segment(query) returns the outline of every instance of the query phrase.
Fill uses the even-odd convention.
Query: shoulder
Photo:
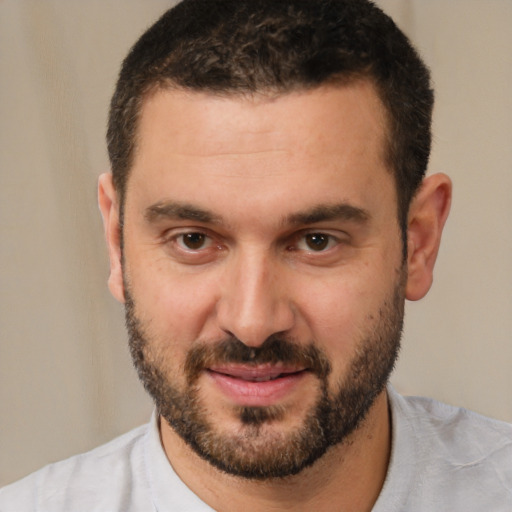
[[[71,500],[75,503],[80,503],[80,510],[99,510],[96,505],[103,500],[104,505],[100,505],[102,510],[108,510],[109,500],[116,499],[138,491],[132,487],[132,482],[141,482],[144,478],[144,440],[148,430],[148,425],[143,425],[93,450],[47,466],[17,482],[0,489],[0,512],[50,511],[55,512],[68,510]]]
[[[512,510],[512,425],[486,417],[462,408],[448,405],[428,398],[400,396],[391,389],[389,395],[391,404],[393,427],[393,450],[391,463],[395,465],[394,476],[410,482],[411,506],[427,502],[432,506],[444,509],[463,509],[467,511],[482,510]]]
[[[512,450],[512,425],[508,423],[489,418],[463,408],[452,406],[426,397],[403,397],[395,394],[394,400],[397,413],[405,416],[410,427],[415,434],[423,437],[431,433],[434,444],[441,444],[456,457],[467,457],[478,454],[482,456],[487,451],[489,456],[502,450],[508,453]],[[508,462],[512,469],[512,457]]]

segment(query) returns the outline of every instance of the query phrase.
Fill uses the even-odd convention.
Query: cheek
[[[135,302],[137,314],[143,323],[151,326],[151,330],[155,336],[183,342],[189,344],[198,339],[202,334],[215,305],[214,285],[209,278],[201,274],[185,271],[177,271],[165,261],[154,261],[140,264],[127,264],[129,285],[131,293]]]
[[[378,317],[382,302],[386,300],[393,284],[383,282],[373,273],[367,276],[361,271],[330,279],[323,282],[312,282],[304,288],[309,291],[304,294],[299,306],[300,314],[305,321],[311,337],[327,354],[331,358],[342,361],[347,361],[352,357],[359,344],[372,332]]]
[[[216,303],[215,290],[215,283],[201,275],[165,274],[157,273],[146,277],[139,288],[140,292],[137,296],[137,306],[149,321],[156,332],[178,342],[190,346],[199,339],[207,339],[215,335],[213,326],[211,325]]]

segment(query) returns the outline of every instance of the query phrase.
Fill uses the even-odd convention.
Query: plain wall
[[[106,286],[108,266],[100,218],[96,205],[96,179],[108,166],[104,138],[108,105],[121,60],[135,40],[170,3],[160,0],[89,0],[85,3],[60,0],[2,0],[0,8],[0,484],[7,483],[43,465],[90,448],[148,420],[152,405],[136,379],[127,351],[122,307],[109,296]],[[512,143],[512,1],[503,0],[383,0],[378,2],[413,39],[432,70],[437,96],[434,127],[435,139],[430,170],[447,172],[454,181],[454,203],[439,257],[434,286],[426,299],[407,305],[403,352],[392,381],[400,392],[430,396],[512,422]]]

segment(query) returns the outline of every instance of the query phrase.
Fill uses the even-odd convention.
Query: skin
[[[126,193],[124,224],[124,271],[141,320],[151,338],[151,356],[180,387],[186,387],[183,366],[187,352],[196,342],[213,343],[231,334],[250,347],[259,347],[271,334],[284,334],[303,344],[313,341],[330,360],[329,390],[342,380],[364,336],[374,324],[379,311],[397,286],[402,265],[402,252],[394,178],[384,164],[385,112],[372,85],[365,80],[346,85],[325,87],[281,96],[221,97],[179,90],[158,91],[145,101],[139,127],[139,142]],[[386,393],[379,394],[362,424],[346,441],[331,448],[320,460],[293,477],[261,481],[247,480],[221,472],[196,455],[162,419],[161,436],[167,456],[182,480],[201,498],[216,510],[334,510],[371,510],[384,483],[390,452],[390,423]],[[231,392],[205,372],[198,379],[199,397],[217,431],[229,434],[244,430],[234,411],[236,405],[282,405],[284,413],[278,420],[265,424],[261,434],[268,438],[297,429],[320,393],[315,377],[305,372],[281,393],[248,398],[248,386],[241,392]],[[427,177],[413,202],[409,216],[407,274],[402,293],[413,301],[425,296],[430,286],[442,229],[450,208],[451,184],[445,175]],[[99,198],[111,260],[110,290],[119,301],[125,301],[120,245],[119,202],[109,173],[100,177]],[[340,210],[361,213],[318,219],[309,214],[322,208],[342,205]],[[191,249],[185,244],[184,233],[205,233],[205,244]],[[328,242],[320,251],[308,244],[307,234],[322,233]],[[210,216],[174,215],[183,203]]]

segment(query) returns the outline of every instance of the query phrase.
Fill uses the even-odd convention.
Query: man
[[[408,41],[388,17],[367,0],[186,0],[168,12],[140,38],[124,62],[111,106],[108,134],[112,173],[100,177],[99,196],[111,261],[110,290],[125,306],[131,353],[140,378],[157,405],[151,423],[89,453],[50,466],[0,492],[0,510],[100,511],[185,510],[347,510],[351,511],[510,510],[512,506],[512,427],[425,399],[405,399],[386,386],[399,350],[405,298],[416,301],[427,294],[451,197],[450,179],[441,174],[424,177],[430,150],[430,129],[433,98],[428,71]]]

